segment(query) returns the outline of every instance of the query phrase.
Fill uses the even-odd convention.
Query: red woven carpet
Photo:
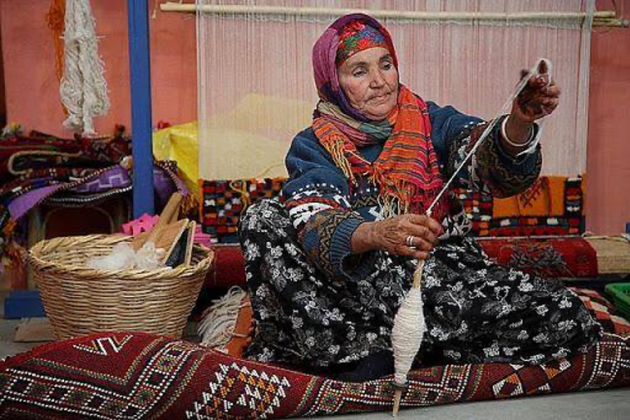
[[[191,418],[203,419],[276,418],[385,410],[391,410],[393,391],[390,378],[362,383],[343,383],[257,363],[206,350],[187,342],[139,333],[105,333],[43,346],[0,364],[0,418],[14,419],[69,418],[130,419],[159,418],[168,419]],[[623,386],[630,384],[630,339],[608,333],[599,344],[588,354],[539,366],[524,366],[503,364],[435,366],[415,371],[410,375],[410,386],[403,396],[402,407],[420,406],[541,394]]]

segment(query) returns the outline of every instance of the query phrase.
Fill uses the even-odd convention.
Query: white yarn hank
[[[201,345],[221,351],[225,353],[225,347],[234,335],[239,312],[242,306],[242,300],[247,293],[240,288],[234,285],[223,298],[213,301],[212,305],[202,314],[202,319],[197,328],[197,332],[201,339]]]
[[[396,386],[405,386],[407,382],[407,375],[410,370],[414,359],[421,345],[423,336],[426,330],[421,291],[420,287],[413,287],[409,291],[396,316],[392,333],[392,344],[394,352],[394,359],[395,369],[394,382]]]
[[[81,131],[86,136],[95,136],[93,117],[106,115],[110,107],[107,83],[104,77],[104,65],[98,54],[98,48],[95,27],[95,20],[92,14],[89,0],[66,0],[64,43],[64,72],[60,85],[60,94],[61,100],[68,112],[68,117],[63,123],[65,127],[75,131]]]

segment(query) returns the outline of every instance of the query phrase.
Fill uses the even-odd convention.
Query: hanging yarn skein
[[[51,6],[46,16],[46,20],[49,28],[52,32],[55,51],[55,68],[58,80],[60,82],[63,75],[63,49],[64,51],[63,42],[63,33],[65,29],[65,0],[52,0]]]
[[[413,286],[406,296],[395,317],[391,338],[394,356],[395,371],[393,383],[395,387],[393,415],[396,416],[400,406],[403,391],[407,386],[407,377],[415,357],[421,346],[423,336],[426,330],[421,289],[421,281],[426,261],[422,260],[417,263],[414,273]],[[496,118],[492,119],[473,148],[469,152],[427,210],[426,215],[430,217],[434,206],[448,189],[460,171],[496,126],[500,116],[508,113],[514,101],[533,76],[539,77],[544,74],[548,77],[547,83],[551,83],[551,61],[543,58],[538,60],[528,73],[521,80],[501,108]],[[542,128],[542,118],[538,122],[539,128],[536,135],[527,149],[519,154],[528,153],[537,146]]]
[[[60,83],[63,77],[64,59],[63,33],[65,29],[65,0],[52,0],[50,8],[46,15],[46,19],[49,29],[51,30],[54,44],[55,58],[55,68],[58,82]],[[68,118],[68,113],[60,97],[60,101],[64,114],[64,118]]]
[[[95,20],[92,14],[89,0],[66,0],[64,43],[64,73],[60,85],[60,92],[61,100],[68,112],[68,117],[63,123],[65,127],[75,131],[82,131],[84,136],[96,136],[93,121],[93,117],[106,115],[110,106],[107,83],[104,77],[104,65],[98,54],[97,40],[95,30]]]

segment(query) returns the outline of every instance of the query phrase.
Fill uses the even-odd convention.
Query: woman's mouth
[[[390,93],[386,93],[384,94],[372,97],[369,101],[374,102],[380,102],[384,101],[389,97]]]

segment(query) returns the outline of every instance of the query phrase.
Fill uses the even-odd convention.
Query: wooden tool
[[[196,223],[187,219],[183,219],[183,220],[176,222],[177,228],[169,232],[164,231],[165,240],[171,245],[165,249],[167,250],[165,255],[161,260],[165,266],[175,267],[181,264],[190,264],[192,256],[192,250]],[[179,223],[186,221],[185,225],[180,226]]]
[[[145,242],[152,241],[155,243],[156,239],[160,233],[162,228],[178,220],[179,210],[182,200],[182,196],[179,192],[175,192],[170,198],[167,204],[158,219],[158,221],[150,232],[137,235],[132,241],[132,248],[136,251],[142,248]]]

